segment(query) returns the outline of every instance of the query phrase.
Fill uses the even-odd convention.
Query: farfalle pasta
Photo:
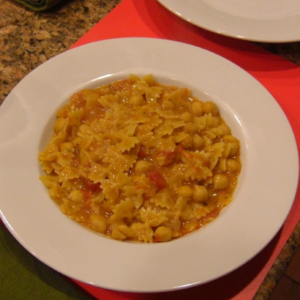
[[[169,241],[201,228],[216,218],[222,209],[230,203],[241,169],[239,140],[232,135],[229,127],[223,120],[215,103],[210,101],[204,102],[196,98],[189,89],[164,85],[156,81],[151,74],[141,78],[131,74],[127,79],[119,80],[95,89],[86,89],[74,94],[68,103],[58,110],[52,137],[44,150],[39,153],[39,160],[45,174],[39,178],[49,190],[49,195],[59,206],[62,212],[70,218],[94,231],[118,240],[138,241],[147,243]]]

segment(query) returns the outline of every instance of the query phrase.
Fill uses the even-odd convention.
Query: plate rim
[[[288,29],[297,28],[294,23],[300,17],[300,13],[297,15],[286,19],[293,23],[286,28],[285,29],[285,33],[281,33],[282,28],[287,24],[276,20],[255,20],[234,16],[215,9],[204,4],[195,1],[198,0],[188,0],[190,1],[194,1],[203,8],[208,9],[208,14],[201,11],[201,9],[197,10],[198,15],[196,15],[196,10],[190,9],[188,5],[182,5],[179,0],[157,0],[159,3],[172,13],[184,20],[196,26],[211,32],[232,38],[254,42],[279,43],[291,43],[300,41],[300,30],[294,33],[288,32]],[[269,28],[274,27],[270,34]],[[300,22],[297,22],[299,27]]]
[[[268,101],[274,101],[272,105],[277,105],[277,109],[280,109],[283,118],[286,118],[280,107],[268,91],[252,76],[233,63],[220,56],[201,48],[178,42],[152,38],[120,38],[96,42],[75,48],[55,57],[43,64],[28,75],[17,85],[7,97],[3,104],[6,109],[21,92],[25,90],[25,94],[33,95],[37,92],[27,86],[28,81],[35,80],[46,71],[53,70],[55,63],[60,63],[64,60],[73,61],[71,60],[79,56],[85,57],[88,54],[105,49],[105,54],[108,55],[107,50],[111,46],[113,50],[121,44],[129,49],[125,51],[125,55],[132,55],[131,53],[137,46],[137,51],[143,49],[145,43],[153,52],[154,46],[164,46],[185,49],[194,53],[199,53],[199,56],[205,56],[212,57],[222,64],[222,68],[232,68],[246,77],[265,95],[267,95]],[[226,274],[241,266],[241,264],[233,266],[217,276],[200,281],[184,282],[175,286],[172,282],[165,283],[155,288],[148,288],[144,284],[140,287],[134,283],[130,286],[125,286],[119,287],[105,283],[104,285],[99,282],[90,279],[86,280],[81,276],[77,274],[70,274],[70,269],[66,270],[61,266],[57,267],[51,260],[51,264],[40,252],[44,245],[36,245],[33,247],[26,242],[26,237],[19,235],[19,231],[14,229],[16,220],[10,221],[11,215],[6,219],[6,213],[0,208],[0,215],[5,224],[16,239],[31,253],[39,259],[59,272],[77,280],[105,288],[116,290],[131,292],[148,292],[169,291],[193,286],[208,282]],[[264,245],[253,251],[251,256],[249,256],[247,260],[243,259],[243,264],[245,263],[258,253],[276,234],[281,227],[294,201],[290,199],[289,208],[285,207],[284,217],[281,216],[282,220],[277,224],[276,229],[271,236],[266,239]],[[64,219],[63,223],[66,227],[69,234],[74,226],[73,221]],[[60,95],[60,101],[70,94],[72,89],[79,89],[73,86],[68,89],[64,95]],[[168,248],[168,244],[165,245],[161,244],[159,245],[146,245],[156,249],[164,249]],[[296,167],[293,171],[297,176],[297,183],[299,175],[298,164],[296,162]],[[186,238],[182,238],[175,242],[185,249],[187,246],[180,243]],[[168,75],[173,73],[168,70],[167,72],[159,69],[158,73]],[[119,76],[124,75],[124,69],[119,73],[116,72],[113,76]],[[125,249],[131,248],[125,242],[122,248]],[[136,70],[143,73],[145,69],[135,67]],[[78,227],[78,230],[82,235],[83,229],[85,233],[87,230]],[[195,239],[189,238],[189,243],[196,243]],[[2,105],[0,111],[0,116],[4,116]],[[43,134],[43,130],[38,130],[39,137]],[[96,244],[95,236],[89,238]],[[294,196],[296,192],[297,184],[294,186]],[[111,241],[108,243],[111,245],[117,242]],[[3,128],[0,125],[0,132],[3,132]],[[289,124],[287,119],[285,119],[287,127]],[[293,139],[294,147],[296,147],[295,139]],[[205,232],[204,234],[205,240],[208,241]],[[40,116],[35,122],[41,121]],[[36,158],[36,168],[38,168],[38,163]],[[0,154],[3,150],[0,145]],[[145,247],[145,245],[139,245],[138,247]],[[157,250],[155,250],[155,255],[158,255]],[[89,79],[95,81],[95,77]],[[290,127],[290,133],[294,137]],[[296,161],[298,161],[298,155],[296,155]],[[0,174],[3,178],[3,174],[0,170]],[[1,199],[0,204],[5,203]],[[104,79],[100,76],[99,81]],[[34,225],[29,223],[29,227]],[[39,189],[44,188],[40,185]],[[42,221],[39,217],[36,219]],[[87,269],[84,274],[87,275]],[[55,257],[59,261],[59,257]],[[82,84],[87,84],[87,81]],[[159,50],[163,52],[166,50]],[[81,253],[84,251],[80,249]],[[119,259],[116,260],[121,263]],[[124,277],[126,274],[122,274]]]

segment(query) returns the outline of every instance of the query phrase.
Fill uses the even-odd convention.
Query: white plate
[[[181,43],[163,40],[141,38],[130,38],[103,41],[90,44],[68,51],[48,61],[33,71],[16,86],[8,96],[0,110],[0,202],[1,216],[11,233],[26,249],[43,262],[61,273],[81,281],[109,289],[140,292],[166,291],[189,287],[213,280],[239,267],[256,255],[276,234],[285,220],[292,205],[297,185],[298,169],[298,159],[295,141],[288,121],[277,103],[264,87],[243,70],[225,59],[200,48]],[[216,220],[203,229],[168,243],[154,244],[136,244],[116,241],[94,234],[66,217],[48,196],[47,191],[38,179],[41,172],[37,158],[39,150],[43,148],[52,129],[55,112],[74,92],[85,87],[93,87],[121,78],[127,77],[129,73],[144,75],[151,73],[162,82],[191,87],[196,95],[206,100],[211,98],[219,105],[221,113],[241,142],[243,167],[233,201]]]
[[[253,41],[264,42],[292,42],[300,40],[300,0],[184,0],[157,0],[168,9],[180,17],[195,25],[216,33],[236,38]]]

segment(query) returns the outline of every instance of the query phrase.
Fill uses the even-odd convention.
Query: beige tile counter
[[[123,0],[66,0],[49,11],[40,13],[31,11],[11,0],[0,0],[0,104],[17,83],[32,70],[47,60],[56,55],[65,51],[116,6]],[[274,264],[257,293],[254,300],[264,300],[269,299],[272,292],[284,273],[291,259],[300,243],[300,223],[299,223]],[[299,65],[300,65],[300,43],[282,44],[267,44],[255,43],[258,45]]]

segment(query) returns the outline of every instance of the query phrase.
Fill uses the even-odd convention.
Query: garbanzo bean
[[[179,196],[182,196],[184,198],[191,198],[193,194],[193,189],[192,191],[191,187],[187,186],[180,186],[182,187],[178,188],[177,192]]]
[[[229,184],[229,180],[227,176],[223,174],[218,174],[214,176],[213,177],[213,188],[217,190],[223,189],[227,187]]]
[[[58,110],[53,135],[45,149],[39,153],[39,159],[46,174],[40,177],[42,181],[49,190],[49,195],[69,218],[92,230],[118,240],[138,241],[147,243],[168,241],[179,237],[204,226],[218,215],[222,208],[231,201],[241,167],[240,154],[240,143],[233,135],[220,114],[216,105],[210,101],[205,103],[196,97],[186,88],[164,85],[156,81],[152,74],[142,78],[131,74],[128,79],[122,79],[93,89],[83,90],[73,95],[68,103]]]
[[[69,199],[74,202],[78,203],[83,201],[84,200],[84,196],[82,192],[79,190],[75,190],[71,192],[68,196]]]
[[[226,170],[230,172],[235,172],[240,171],[241,167],[241,164],[237,161],[233,159],[227,159],[226,162]]]
[[[143,96],[139,94],[138,94],[131,96],[129,100],[129,103],[135,105],[140,105],[146,103],[146,102]]]
[[[230,153],[229,153],[228,157],[232,157],[236,156],[239,152],[240,147],[239,142],[236,141],[231,143]]]
[[[193,200],[197,202],[203,202],[207,200],[208,198],[208,192],[206,188],[206,187],[198,185],[195,185],[194,187],[193,196]]]
[[[228,155],[228,157],[233,157],[237,155],[238,155],[240,147],[239,141],[234,137],[231,135],[227,135],[223,137],[223,141],[226,143],[230,143],[231,144],[230,151]]]
[[[151,163],[147,162],[149,161],[144,161],[142,160],[137,162],[135,167],[135,171],[143,173],[149,171],[151,167]]]
[[[90,219],[91,228],[96,231],[100,233],[105,233],[106,231],[108,226],[108,222],[106,218],[100,215],[92,215],[91,214]]]
[[[155,240],[158,242],[166,242],[172,239],[172,231],[169,227],[161,226],[156,229],[154,234],[155,236]]]
[[[197,132],[198,130],[198,128],[196,124],[191,123],[187,123],[185,126],[185,131],[188,133],[193,134]]]
[[[189,206],[188,208],[181,212],[180,215],[180,220],[184,221],[188,221],[193,219],[194,216],[193,211]]]
[[[224,123],[221,124],[216,128],[220,129],[224,136],[225,135],[229,135],[231,132],[230,128]]]
[[[180,119],[184,121],[185,122],[191,122],[192,120],[192,116],[189,112],[185,112],[180,115]]]
[[[194,101],[193,103],[192,101],[191,108],[191,109],[194,115],[197,116],[201,116],[203,112],[202,105],[200,102],[196,101]]]
[[[214,116],[218,114],[219,111],[218,108],[215,103],[211,102],[212,101],[208,101],[204,103],[203,104],[202,109],[203,107],[203,112],[207,114],[210,113]]]

